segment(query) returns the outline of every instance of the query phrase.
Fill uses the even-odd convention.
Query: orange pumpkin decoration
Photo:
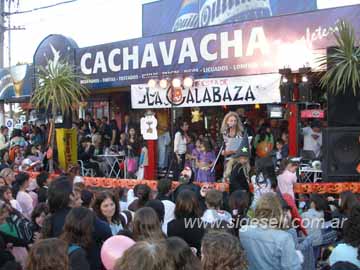
[[[268,156],[269,154],[273,149],[273,144],[269,142],[265,141],[263,141],[259,143],[256,148],[256,152],[257,156],[262,158]]]

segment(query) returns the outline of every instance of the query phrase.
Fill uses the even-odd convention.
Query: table
[[[311,167],[301,167],[300,165],[299,170],[299,182],[304,183],[312,183],[321,182],[322,178],[322,170],[318,169],[315,169]]]
[[[107,174],[106,176],[110,178],[114,174],[116,178],[119,178],[120,172],[121,174],[121,170],[120,166],[121,162],[124,162],[124,178],[126,178],[126,169],[125,155],[121,154],[105,154],[101,155],[96,155],[96,157],[104,159],[106,161],[110,168],[110,170]]]

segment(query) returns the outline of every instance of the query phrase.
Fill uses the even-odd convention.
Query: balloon
[[[131,239],[125,236],[119,236],[113,236],[106,240],[103,245],[101,249],[101,258],[102,262],[107,270],[113,270],[113,266],[114,267],[117,260],[122,257],[123,253],[129,248],[135,244],[135,242]]]
[[[258,144],[256,148],[256,152],[257,156],[262,158],[268,156],[268,154],[272,151],[273,147],[273,144],[270,143],[265,141],[262,141],[262,142]]]

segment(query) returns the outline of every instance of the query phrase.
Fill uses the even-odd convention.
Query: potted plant
[[[348,91],[352,91],[353,95],[356,96],[360,87],[360,49],[358,40],[356,38],[354,28],[348,23],[343,20],[337,23],[338,32],[333,33],[336,40],[336,45],[329,51],[327,55],[319,58],[319,63],[321,68],[327,68],[320,80],[321,87],[327,89],[331,95],[335,95],[344,94]]]
[[[75,68],[67,63],[59,60],[55,62],[49,61],[45,67],[41,66],[38,67],[37,78],[37,85],[32,96],[31,101],[34,107],[38,109],[43,108],[50,109],[51,113],[50,124],[51,124],[50,135],[50,143],[49,148],[54,150],[55,136],[55,119],[58,111],[61,113],[63,117],[70,114],[74,106],[80,104],[89,93],[88,89],[83,86],[77,81],[78,77],[75,72]],[[49,158],[49,171],[52,173],[54,169],[52,154]]]

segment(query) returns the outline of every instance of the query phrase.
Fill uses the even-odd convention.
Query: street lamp
[[[165,89],[168,87],[168,80],[166,79],[161,79],[159,83],[160,88]]]
[[[173,88],[180,88],[182,84],[182,82],[180,78],[175,78],[172,80],[172,84]]]
[[[157,82],[155,79],[150,79],[148,82],[148,87],[153,88],[157,87],[156,86]]]

